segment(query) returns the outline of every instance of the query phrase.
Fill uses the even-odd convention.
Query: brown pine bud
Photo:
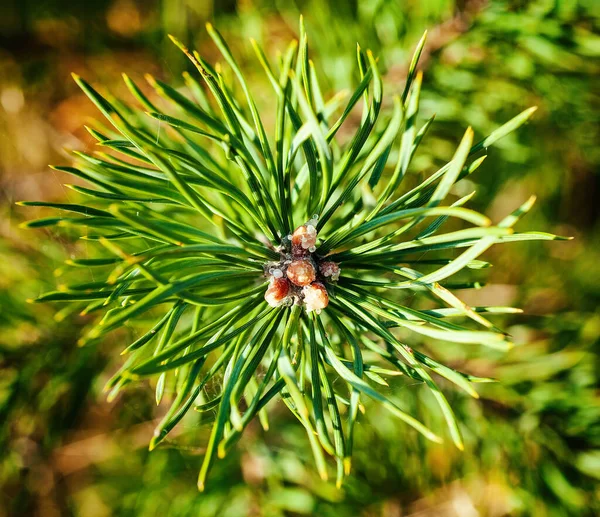
[[[335,263],[330,261],[326,261],[321,263],[319,268],[322,275],[327,279],[335,282],[339,279],[340,271],[339,266]]]
[[[313,283],[303,288],[302,292],[304,296],[304,302],[307,312],[316,311],[319,313],[322,309],[326,308],[329,302],[327,291],[324,285],[318,282],[313,282]]]
[[[270,285],[265,293],[265,299],[271,307],[276,307],[280,305],[284,302],[288,295],[290,291],[290,285],[287,279],[283,278],[277,278],[273,277]]]
[[[298,286],[306,286],[315,280],[316,276],[315,268],[310,260],[300,259],[292,262],[288,267],[286,273],[289,280],[294,284]]]
[[[317,231],[311,220],[307,224],[299,226],[293,233],[291,238],[292,246],[292,250],[294,254],[301,254],[309,252],[314,252],[316,248],[317,235]]]

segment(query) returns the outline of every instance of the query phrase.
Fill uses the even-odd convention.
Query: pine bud
[[[304,259],[300,259],[292,262],[287,268],[286,274],[289,280],[294,284],[298,286],[306,286],[315,280],[316,276],[315,268],[310,260]]]
[[[303,254],[309,252],[314,252],[316,248],[317,234],[316,226],[309,224],[313,222],[312,220],[307,223],[298,227],[291,236],[292,248],[293,254]]]
[[[265,293],[265,299],[271,307],[277,307],[281,305],[286,299],[290,291],[290,285],[287,279],[281,278],[272,277],[271,283]]]
[[[318,282],[314,282],[301,290],[304,296],[304,303],[307,312],[316,311],[319,313],[322,309],[326,308],[329,302],[327,291],[324,285]]]
[[[339,278],[340,274],[340,270],[339,265],[335,263],[330,261],[326,261],[321,263],[319,267],[320,272],[322,276],[331,281],[336,282]]]

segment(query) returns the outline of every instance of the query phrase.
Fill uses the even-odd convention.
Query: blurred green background
[[[360,1],[208,0],[4,0],[0,5],[0,452],[0,516],[17,515],[94,517],[115,515],[282,516],[583,516],[600,515],[600,409],[598,361],[600,338],[600,68],[599,1],[379,0]],[[448,387],[447,394],[462,424],[467,450],[427,443],[375,406],[358,426],[352,475],[341,491],[317,479],[303,431],[279,403],[272,404],[272,431],[253,425],[234,454],[218,463],[206,494],[197,494],[195,480],[209,429],[187,416],[168,443],[150,454],[146,450],[154,425],[166,408],[154,406],[152,389],[140,384],[108,404],[101,387],[120,362],[121,342],[77,349],[76,341],[86,319],[58,306],[26,304],[26,300],[54,287],[62,262],[85,246],[53,231],[21,230],[18,224],[36,214],[13,204],[20,199],[64,200],[70,195],[47,164],[68,162],[63,148],[87,149],[91,144],[82,125],[97,113],[68,76],[73,71],[122,95],[121,71],[138,80],[147,72],[181,85],[187,62],[165,37],[171,32],[214,61],[217,54],[205,36],[204,23],[210,20],[224,33],[243,65],[261,105],[268,106],[264,79],[247,40],[253,36],[275,55],[297,33],[299,13],[305,16],[312,59],[327,79],[324,89],[331,92],[356,84],[355,44],[374,50],[384,70],[387,96],[402,90],[411,53],[425,28],[430,34],[421,66],[425,73],[422,111],[437,118],[419,153],[413,173],[425,176],[450,157],[465,126],[472,125],[479,138],[530,105],[540,106],[531,123],[498,143],[476,175],[457,186],[467,192],[476,188],[475,207],[496,220],[535,192],[539,203],[521,226],[576,237],[572,242],[514,243],[487,253],[496,266],[482,276],[483,288],[461,293],[468,303],[521,306],[526,312],[503,321],[519,345],[507,354],[449,345],[431,351],[454,367],[499,378],[499,384],[482,385],[480,401],[472,400]],[[427,424],[442,427],[426,393],[417,386],[393,383],[388,389]]]

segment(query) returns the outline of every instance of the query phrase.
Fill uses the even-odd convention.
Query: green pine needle
[[[201,415],[215,417],[198,484],[202,490],[215,458],[225,456],[257,414],[267,428],[266,405],[275,397],[283,401],[304,427],[321,477],[328,478],[328,456],[335,458],[338,486],[349,472],[355,426],[364,399],[372,399],[427,438],[439,442],[442,429],[431,430],[374,386],[400,374],[422,383],[436,398],[456,447],[463,449],[460,427],[435,378],[441,376],[477,398],[473,383],[491,381],[453,370],[400,340],[397,329],[421,338],[487,346],[506,351],[511,340],[487,318],[497,314],[519,312],[507,307],[468,307],[452,290],[452,285],[474,286],[469,271],[490,266],[479,257],[495,243],[559,238],[549,234],[513,231],[514,224],[532,207],[534,197],[496,225],[485,216],[463,206],[472,196],[449,202],[454,184],[477,169],[485,156],[476,155],[527,121],[536,108],[524,111],[475,145],[468,127],[451,161],[411,190],[403,186],[413,158],[434,118],[419,125],[419,98],[422,74],[417,68],[426,35],[417,46],[402,96],[393,99],[391,110],[383,108],[383,83],[373,54],[357,49],[360,83],[343,106],[341,95],[324,96],[308,52],[308,39],[302,27],[299,43],[292,43],[277,65],[270,63],[260,46],[251,42],[273,90],[273,110],[267,118],[253,98],[252,89],[219,31],[209,25],[207,29],[238,84],[231,84],[197,53],[171,37],[199,72],[185,75],[186,89],[176,89],[149,76],[145,77],[156,94],[148,98],[130,76],[122,76],[133,97],[131,104],[101,93],[78,75],[73,78],[111,125],[86,128],[99,145],[97,153],[75,153],[73,166],[55,168],[85,180],[88,186],[69,186],[78,193],[78,204],[29,202],[22,204],[59,210],[58,215],[29,222],[28,227],[62,226],[86,239],[93,256],[69,260],[63,276],[74,280],[36,300],[74,303],[81,313],[101,316],[81,340],[85,345],[125,326],[145,328],[123,351],[125,363],[106,385],[111,399],[130,383],[149,376],[157,379],[156,398],[158,404],[172,388],[176,393],[149,446],[154,450],[192,407]],[[420,311],[407,292],[437,300],[438,308]],[[443,226],[452,218],[462,226],[445,231]],[[352,137],[337,138],[342,125]],[[357,128],[349,115],[360,112]],[[460,283],[446,283],[460,272]]]

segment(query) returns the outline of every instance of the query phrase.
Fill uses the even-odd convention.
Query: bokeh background
[[[308,515],[349,517],[452,516],[591,516],[600,514],[600,410],[598,356],[600,340],[600,34],[600,3],[594,0],[485,1],[481,0],[162,0],[3,0],[0,9],[0,517],[16,515],[101,517],[115,515],[228,517]],[[218,58],[203,29],[209,19],[222,31],[239,57],[261,105],[269,108],[268,89],[247,39],[253,37],[265,46],[272,56],[297,34],[299,13],[305,16],[311,56],[326,80],[323,89],[332,92],[357,84],[353,53],[357,42],[379,55],[388,95],[401,90],[412,51],[425,28],[430,32],[421,67],[425,73],[422,111],[437,118],[419,152],[414,171],[431,171],[450,156],[467,124],[481,137],[532,104],[540,107],[530,123],[489,150],[489,159],[462,189],[477,189],[474,206],[496,220],[535,192],[539,202],[521,226],[575,237],[574,241],[510,244],[487,253],[496,267],[481,274],[482,288],[463,291],[466,301],[523,307],[525,313],[504,321],[518,345],[507,354],[449,345],[431,351],[455,367],[499,378],[500,383],[481,386],[481,400],[473,400],[449,387],[446,392],[459,417],[466,442],[466,452],[425,442],[375,406],[359,421],[352,475],[341,491],[317,478],[302,428],[276,403],[270,433],[253,425],[234,453],[217,464],[206,494],[198,494],[195,482],[209,428],[188,416],[166,444],[149,454],[147,444],[164,407],[156,407],[150,387],[140,384],[108,404],[101,387],[119,363],[120,339],[80,349],[75,343],[86,319],[58,305],[29,305],[26,300],[54,287],[65,259],[80,252],[82,244],[52,230],[23,230],[18,225],[36,214],[13,203],[21,199],[63,200],[73,196],[61,184],[63,178],[46,164],[67,164],[65,149],[88,149],[91,143],[83,126],[97,113],[69,77],[73,71],[124,96],[121,71],[140,81],[147,72],[180,86],[187,62],[165,37],[169,32],[196,47],[211,60]],[[419,386],[399,383],[388,390],[431,426],[442,426]]]

